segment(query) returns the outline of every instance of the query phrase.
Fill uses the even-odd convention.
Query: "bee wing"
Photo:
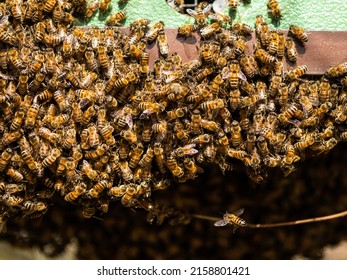
[[[214,31],[213,28],[209,27],[211,26],[207,26],[203,28],[200,30],[202,36],[204,36]]]
[[[133,122],[132,115],[130,114],[126,116],[126,122],[131,130],[133,127]]]
[[[240,209],[233,213],[234,215],[238,216],[242,215],[245,209],[243,208]]]
[[[191,9],[187,9],[186,11],[189,15],[193,17],[197,17],[197,15],[198,15],[196,11]]]
[[[218,220],[220,221],[216,221],[214,224],[214,226],[219,227],[225,226],[229,223],[227,221],[223,220]]]
[[[210,4],[208,5],[203,9],[203,13],[206,14],[210,12],[212,8],[212,5]]]
[[[238,74],[238,77],[242,80],[247,81],[247,79],[245,75],[241,70]]]
[[[222,13],[222,12],[229,4],[229,0],[215,0],[212,5],[213,11],[216,13]]]
[[[224,69],[223,67],[222,73],[222,77],[223,79],[227,79],[230,78],[231,74],[231,72],[229,68],[230,67],[225,67]]]

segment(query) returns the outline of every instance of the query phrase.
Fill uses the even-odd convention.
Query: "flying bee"
[[[279,7],[279,4],[277,0],[269,0],[267,6],[268,4],[269,11],[268,9],[268,13],[272,15],[273,19],[276,21],[280,20],[282,17],[282,11]]]
[[[289,29],[288,34],[289,35],[295,38],[302,44],[306,43],[308,42],[308,38],[307,34],[304,30],[304,29],[296,25],[290,25]]]
[[[205,25],[207,20],[207,14],[211,11],[212,5],[207,5],[205,8],[201,9],[191,10],[193,9],[187,9],[186,12],[191,16],[195,18],[196,23],[200,26]]]
[[[199,25],[195,24],[192,24],[188,25],[184,25],[178,28],[177,31],[177,35],[180,36],[184,37],[188,37],[192,36],[192,33],[197,31],[199,29]]]
[[[127,15],[126,10],[122,10],[110,16],[106,22],[106,25],[111,26],[117,26],[121,25],[121,23],[119,23],[125,19]]]
[[[306,65],[302,65],[290,70],[286,73],[286,78],[291,81],[297,79],[306,74],[308,67]]]
[[[239,227],[243,227],[247,226],[247,225],[246,221],[239,217],[239,216],[243,214],[244,210],[244,208],[243,208],[231,214],[229,213],[227,213],[223,215],[223,219],[218,221],[214,223],[214,226],[218,227],[225,226],[229,224],[233,225],[234,227],[234,233],[238,226]]]
[[[87,188],[86,184],[82,182],[78,182],[72,191],[68,193],[64,196],[64,200],[71,203],[78,199],[80,196],[86,192],[86,188]]]

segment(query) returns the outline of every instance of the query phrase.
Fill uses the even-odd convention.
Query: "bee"
[[[282,81],[282,77],[280,76],[275,76],[277,75],[273,76],[272,76],[268,91],[269,91],[270,95],[273,97],[277,95],[278,91],[279,87],[280,88]]]
[[[99,10],[100,6],[100,2],[96,0],[92,0],[87,6],[84,15],[84,20],[85,22],[89,21],[90,18]]]
[[[69,157],[68,159],[67,157],[65,164],[66,176],[67,182],[74,182],[78,181],[79,177],[79,174],[77,173],[76,166],[76,162],[74,158],[73,157]]]
[[[22,126],[24,119],[25,115],[24,111],[20,110],[19,110],[17,111],[16,112],[14,118],[13,118],[10,126],[10,130],[13,131],[19,130]]]
[[[276,21],[281,19],[282,17],[282,12],[278,5],[279,5],[278,1],[276,0],[269,0],[267,6],[268,4],[269,11],[268,9],[268,13],[272,15],[273,19],[276,20]]]
[[[255,53],[255,57],[261,62],[267,65],[269,65],[273,64],[277,62],[277,59],[273,56],[269,54],[269,53],[262,49],[257,49]]]
[[[57,160],[61,155],[61,150],[57,148],[53,148],[50,153],[42,162],[42,167],[47,168],[47,167],[52,165],[53,163],[57,161]]]
[[[160,22],[155,23],[147,32],[145,36],[147,38],[147,42],[152,42],[157,38],[159,31],[163,30],[164,28],[164,22],[162,21],[158,21]]]
[[[20,172],[11,166],[6,169],[6,175],[7,175],[13,180],[16,182],[22,182],[24,178],[24,177],[21,172]]]
[[[3,172],[9,163],[11,159],[12,155],[12,150],[11,148],[7,148],[1,153],[0,160],[0,172]]]
[[[110,16],[106,22],[106,25],[111,26],[121,25],[121,23],[119,23],[125,19],[127,15],[126,10],[122,10]]]
[[[81,165],[81,169],[82,173],[86,175],[89,179],[93,181],[97,181],[99,179],[99,175],[98,172],[93,169],[91,165],[87,160],[83,160]]]
[[[35,125],[36,119],[37,116],[39,111],[40,107],[37,103],[33,103],[30,107],[28,111],[27,112],[26,117],[24,121],[24,123],[25,127],[30,128],[31,128]]]
[[[279,35],[276,31],[272,31],[270,34],[270,42],[268,46],[268,53],[271,55],[276,55],[278,50],[279,42]]]
[[[137,141],[137,135],[133,130],[129,129],[125,130],[123,130],[120,132],[120,136],[130,143],[133,144],[135,144]]]
[[[330,67],[325,73],[326,76],[331,78],[343,75],[347,73],[347,62],[346,62],[344,63],[343,63]]]
[[[169,52],[169,47],[166,34],[165,34],[164,30],[160,30],[158,33],[158,42],[159,50],[160,54],[164,57],[167,57]]]
[[[293,80],[297,79],[306,74],[306,73],[308,69],[306,65],[302,65],[290,70],[286,73],[286,78],[292,81]]]
[[[238,147],[241,144],[242,140],[241,129],[240,125],[238,121],[234,120],[231,124],[231,143],[234,148]]]
[[[212,5],[208,4],[210,5],[208,5],[202,9],[197,8],[196,10],[188,9],[186,11],[189,15],[195,18],[196,23],[200,26],[205,25],[207,20],[207,16],[206,15],[211,11]]]
[[[243,73],[249,78],[253,78],[259,71],[258,65],[256,61],[253,56],[246,55],[242,55],[240,58],[240,65]]]
[[[59,141],[59,135],[53,132],[49,129],[45,127],[40,127],[38,131],[38,135],[43,138],[49,141],[50,143],[55,144]]]
[[[330,99],[330,93],[331,89],[329,81],[326,79],[322,79],[319,84],[319,102],[324,103],[329,101]]]
[[[103,190],[107,189],[109,185],[107,180],[100,180],[88,191],[88,195],[94,198],[98,198],[100,194]]]
[[[236,55],[240,56],[245,53],[246,48],[247,44],[246,40],[244,38],[240,37],[238,39],[233,42],[234,46],[234,51]]]
[[[154,156],[154,152],[153,148],[149,147],[148,147],[145,154],[142,157],[138,164],[139,164],[140,167],[145,168],[149,166],[150,166],[150,165],[152,161]]]
[[[298,151],[302,151],[309,147],[310,146],[314,144],[315,140],[315,138],[312,133],[307,133],[297,142],[293,145],[294,149]]]
[[[219,21],[215,22],[214,22],[209,25],[204,27],[200,30],[201,34],[202,37],[206,39],[207,38],[211,37],[213,34],[217,33],[222,30],[222,26],[221,22],[217,22]]]
[[[14,196],[7,193],[2,196],[2,200],[7,206],[12,207],[18,206],[23,202],[23,198],[18,196]]]
[[[295,153],[295,149],[293,145],[288,142],[286,142],[283,146],[284,152],[285,150],[285,155],[282,161],[284,165],[291,165],[291,164],[296,162],[300,160],[300,156],[299,156]]]
[[[195,24],[193,24],[187,25],[189,24],[181,26],[177,30],[177,36],[188,37],[192,36],[192,33],[197,31],[198,29],[199,31],[199,25]]]
[[[308,42],[308,36],[304,29],[296,25],[290,25],[288,33],[288,35],[293,37],[297,39],[299,42],[303,44]]]
[[[86,192],[86,188],[87,188],[86,184],[82,182],[78,182],[72,191],[68,193],[64,196],[64,200],[68,202],[72,203],[76,200],[83,194]]]
[[[287,57],[290,62],[296,62],[298,57],[298,53],[296,49],[295,44],[292,38],[291,37],[287,37],[285,42],[285,46],[286,54]]]
[[[180,166],[179,165],[176,160],[175,157],[171,156],[168,156],[166,162],[166,164],[168,168],[174,177],[181,178],[184,176],[184,171],[182,167]]]
[[[109,58],[107,54],[107,47],[104,45],[102,45],[100,44],[97,49],[98,57],[98,61],[102,69],[106,70],[110,68],[110,62]]]
[[[192,139],[191,142],[193,144],[206,144],[210,142],[212,140],[212,136],[209,134],[202,134]]]
[[[154,154],[156,162],[160,172],[163,174],[167,173],[166,172],[165,165],[165,161],[164,150],[161,145],[160,143],[155,143],[153,149]]]
[[[101,13],[105,14],[110,8],[110,4],[111,0],[101,0],[100,3],[99,9]]]
[[[95,116],[97,111],[96,110],[97,107],[94,105],[89,106],[83,113],[82,122],[82,124],[87,125],[91,122],[92,117],[94,117]]]
[[[195,144],[189,144],[182,147],[179,147],[175,149],[171,152],[171,155],[175,157],[182,157],[195,155],[199,151],[193,148],[197,145]]]
[[[219,109],[224,107],[224,103],[223,99],[216,99],[214,100],[202,102],[200,106],[202,110],[207,111],[212,110]]]
[[[125,194],[127,189],[126,185],[121,185],[119,186],[113,187],[108,191],[108,195],[110,196],[121,197]]]
[[[123,180],[127,182],[129,182],[133,180],[133,174],[131,170],[127,161],[123,161],[119,162],[119,163]]]
[[[239,216],[243,214],[244,210],[244,208],[242,208],[237,211],[231,214],[229,213],[227,213],[223,215],[223,219],[218,221],[214,223],[214,226],[218,227],[225,226],[229,224],[233,225],[234,227],[234,233],[238,226],[239,227],[243,227],[247,226],[247,225],[246,221],[239,217]]]

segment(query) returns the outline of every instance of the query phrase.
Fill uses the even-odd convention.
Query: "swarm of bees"
[[[50,199],[55,195],[60,195],[68,202],[83,206],[82,215],[87,218],[107,212],[110,201],[120,201],[124,207],[142,208],[149,212],[147,221],[162,223],[163,212],[151,198],[152,192],[166,189],[172,180],[183,182],[196,178],[206,163],[217,164],[224,173],[241,163],[246,167],[250,177],[257,183],[265,181],[267,168],[280,167],[287,176],[296,168],[294,164],[309,154],[314,155],[328,152],[339,142],[347,139],[345,124],[347,117],[346,92],[347,63],[331,67],[320,80],[312,81],[303,78],[308,68],[303,64],[285,72],[282,59],[296,60],[296,43],[305,44],[308,35],[299,26],[291,26],[287,38],[280,31],[271,31],[262,17],[257,17],[255,27],[257,41],[253,55],[247,51],[246,44],[254,28],[244,24],[234,23],[218,15],[209,26],[206,18],[212,6],[200,6],[190,12],[196,19],[196,24],[180,27],[179,36],[189,36],[198,29],[202,35],[198,58],[184,63],[179,54],[170,50],[164,28],[164,23],[160,21],[151,26],[148,19],[138,19],[130,25],[129,36],[116,27],[83,29],[74,27],[72,11],[87,19],[94,13],[85,0],[68,2],[56,1],[39,2],[18,0],[1,3],[0,99],[0,129],[2,136],[0,143],[0,219],[2,225],[10,218],[37,217],[47,212]],[[147,44],[158,41],[159,57],[154,64],[154,70],[150,71]],[[125,17],[125,12],[120,12],[109,25],[115,25]],[[181,223],[188,222],[182,215]]]

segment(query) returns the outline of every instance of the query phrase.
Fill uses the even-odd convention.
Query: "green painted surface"
[[[290,24],[297,24],[308,30],[347,30],[347,0],[279,0],[279,5],[282,9],[283,13],[283,19],[274,27],[282,29],[287,29]],[[166,27],[178,27],[184,24],[195,21],[190,17],[177,12],[167,5],[165,0],[128,0],[128,4],[125,7],[128,15],[124,25],[127,26],[133,21],[139,18],[146,18],[154,22],[161,20],[165,22]],[[268,0],[252,0],[252,3],[246,5],[241,1],[236,14],[229,14],[237,21],[244,22],[253,26],[256,15],[261,14],[271,23],[271,19],[267,14],[267,4]],[[86,26],[104,26],[104,21],[108,18],[97,13]],[[112,0],[111,4],[112,8],[111,13],[115,13],[123,8],[118,5],[118,0]],[[228,7],[223,12],[227,14],[230,12]]]

